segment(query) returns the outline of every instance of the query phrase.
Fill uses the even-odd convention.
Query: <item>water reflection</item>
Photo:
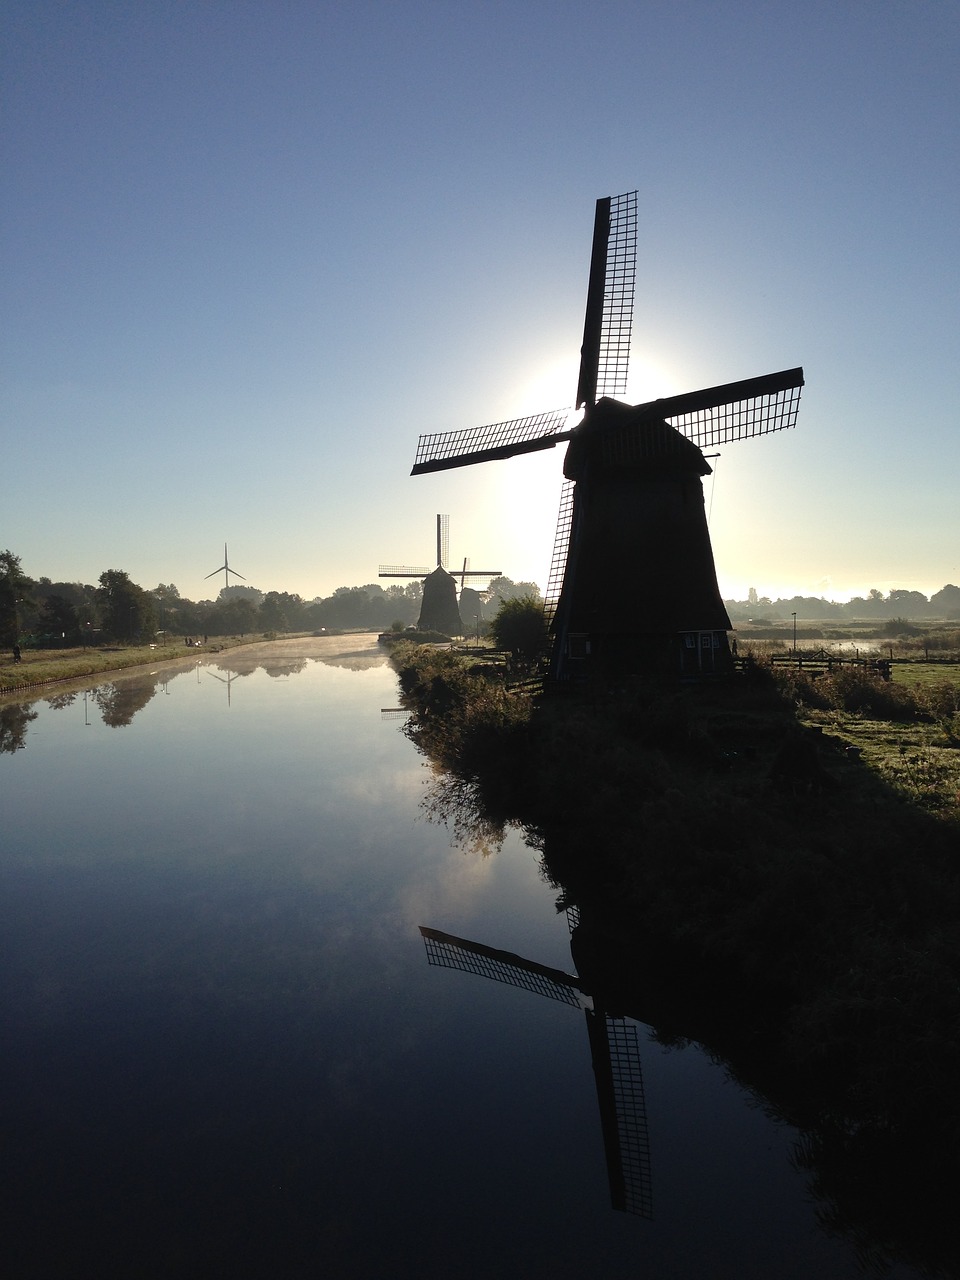
[[[428,818],[448,824],[463,851],[488,858],[516,824],[543,857],[544,871],[566,905],[572,898],[584,908],[584,921],[572,930],[571,946],[580,989],[602,994],[600,1004],[649,1027],[654,1038],[666,1047],[700,1046],[750,1093],[765,1114],[790,1128],[789,1160],[806,1177],[823,1231],[853,1245],[859,1266],[872,1275],[960,1276],[960,1231],[951,1205],[956,1190],[952,1099],[925,1091],[921,1077],[904,1089],[902,1045],[890,1043],[888,1054],[865,1062],[872,1095],[881,1094],[882,1105],[859,1103],[860,1085],[852,1065],[823,1071],[815,1081],[783,1059],[776,1045],[781,1009],[774,994],[764,1007],[738,993],[734,975],[718,972],[705,982],[679,945],[668,949],[645,943],[635,919],[619,910],[606,885],[589,868],[603,864],[599,849],[584,850],[563,824],[539,818],[536,827],[508,821],[495,786],[487,788],[481,769],[466,777],[437,773],[421,804]],[[489,949],[454,936],[429,956],[432,963],[484,974],[474,958]],[[626,1133],[622,1114],[608,1107],[604,1130],[613,1203],[619,1157],[609,1135]],[[592,1058],[599,1085],[605,1074],[603,1040],[594,1023],[591,1033]],[[615,830],[596,832],[599,847],[618,838]],[[837,1036],[855,1039],[856,1029],[843,1022]],[[945,1063],[929,1059],[929,1066],[942,1080]],[[944,1056],[947,1035],[928,1051]],[[421,930],[429,947],[434,932]]]
[[[491,1277],[716,1280],[851,1280],[853,1259],[818,1232],[786,1158],[790,1143],[695,1046],[670,1054],[645,1043],[643,1065],[657,1183],[656,1219],[612,1214],[592,1071],[597,1056],[575,1011],[556,1001],[427,968],[417,925],[440,923],[470,956],[473,937],[494,949],[522,942],[528,969],[570,969],[571,938],[537,850],[506,829],[501,855],[478,857],[453,846],[446,828],[419,820],[428,769],[380,708],[396,705],[396,682],[374,646],[351,637],[336,650],[311,641],[285,646],[280,662],[308,661],[288,678],[273,679],[253,652],[229,710],[223,686],[193,661],[102,681],[115,728],[86,681],[5,711],[5,740],[28,741],[0,759],[0,919],[3,1028],[0,1091],[5,1100],[6,1280],[228,1276],[487,1280]],[[574,931],[574,970],[605,1011],[700,1032],[687,1004],[658,1006],[660,963],[627,988],[616,957],[593,945],[602,921]]]
[[[232,706],[232,683],[261,671],[273,680],[299,676],[315,663],[350,671],[368,671],[384,667],[385,657],[372,636],[363,636],[358,643],[356,638],[322,637],[306,642],[301,639],[249,644],[222,652],[216,657],[191,658],[167,663],[153,671],[137,667],[106,679],[90,677],[55,685],[55,692],[39,692],[28,700],[0,698],[0,752],[17,752],[26,746],[28,724],[36,720],[38,713],[30,708],[40,705],[59,712],[74,706],[82,691],[86,721],[89,725],[89,703],[97,709],[101,723],[112,728],[127,727],[160,691],[169,696],[171,683],[193,672],[197,682],[210,677],[226,685],[227,705]],[[309,654],[302,652],[305,643],[309,646]]]
[[[28,724],[37,719],[38,712],[31,710],[28,704],[15,703],[0,706],[0,751],[10,754],[25,748]]]
[[[459,970],[511,985],[584,1011],[594,1073],[612,1208],[644,1218],[652,1218],[652,1186],[649,1139],[637,1025],[608,1011],[601,992],[586,985],[582,979],[510,953],[420,926],[429,965]]]

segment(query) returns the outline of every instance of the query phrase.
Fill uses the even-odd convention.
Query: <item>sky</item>
[[[1,18],[2,259],[0,538],[31,576],[94,583],[105,569],[123,569],[143,588],[173,582],[188,599],[214,598],[224,551],[250,585],[312,597],[376,580],[380,563],[433,564],[436,513],[450,514],[450,560],[546,586],[562,471],[562,450],[412,479],[417,435],[488,423],[573,404],[596,198],[639,190],[637,288],[628,400],[636,402],[802,365],[806,380],[796,429],[724,447],[704,485],[718,575],[724,597],[814,595],[835,599],[901,587],[930,593],[960,578],[960,11],[957,0],[579,0],[352,0],[150,0],[6,0]]]

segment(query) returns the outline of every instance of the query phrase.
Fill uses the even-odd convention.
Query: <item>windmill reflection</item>
[[[591,989],[579,978],[513,954],[420,925],[429,964],[475,974],[561,1002],[584,1011],[597,1090],[612,1208],[648,1219],[652,1217],[652,1203],[649,1140],[637,1025],[605,1010],[601,993],[595,988]]]

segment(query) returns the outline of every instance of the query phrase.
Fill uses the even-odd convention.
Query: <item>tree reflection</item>
[[[12,753],[24,749],[28,724],[37,718],[38,713],[30,710],[29,705],[21,704],[9,704],[0,707],[0,752]]]
[[[118,682],[97,686],[92,693],[93,699],[100,711],[103,723],[110,727],[121,727],[130,724],[135,714],[148,704],[156,694],[159,680],[150,683],[138,682]]]

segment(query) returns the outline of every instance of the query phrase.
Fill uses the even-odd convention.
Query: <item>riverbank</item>
[[[411,715],[405,731],[447,773],[434,794],[433,811],[482,845],[507,821],[523,827],[565,903],[578,907],[577,955],[616,1006],[655,1026],[665,1042],[696,1038],[806,1136],[803,1157],[827,1212],[882,1253],[946,1276],[960,1272],[960,1243],[952,1205],[960,1185],[960,1111],[954,1098],[960,1060],[960,692],[955,685],[911,692],[862,673],[810,680],[758,667],[728,683],[684,688],[627,683],[613,694],[597,688],[536,702],[436,651],[399,650],[394,656]]]
[[[58,682],[106,674],[138,666],[183,659],[194,654],[207,654],[262,641],[262,637],[241,638],[235,637],[213,637],[199,646],[187,646],[184,642],[161,645],[124,645],[118,644],[81,648],[23,650],[20,662],[15,662],[7,652],[0,664],[0,695],[11,694]]]

